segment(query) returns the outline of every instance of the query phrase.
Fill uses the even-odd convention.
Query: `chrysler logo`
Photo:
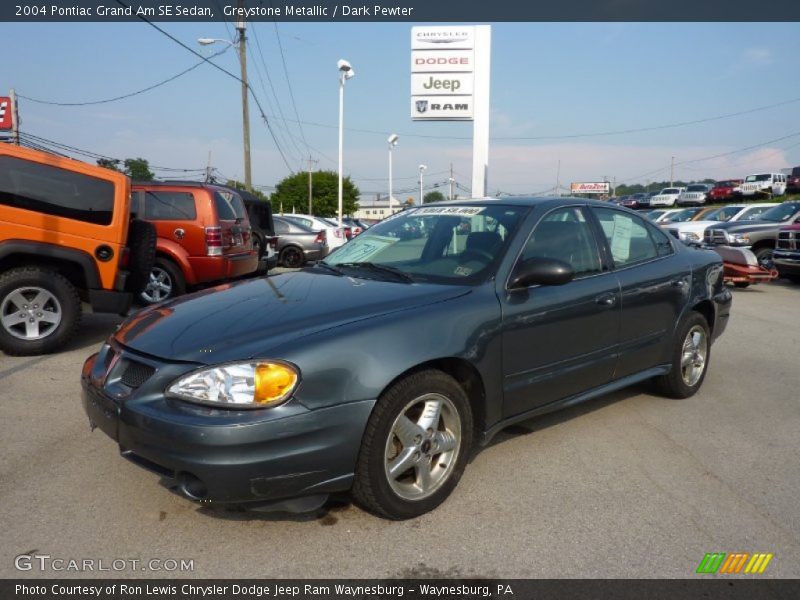
[[[422,113],[426,112],[428,105],[428,101],[426,100],[419,100],[417,101],[416,102],[416,106],[417,112]]]

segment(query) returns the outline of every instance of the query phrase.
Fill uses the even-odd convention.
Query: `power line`
[[[203,65],[204,61],[200,61],[192,66],[172,76],[157,83],[133,92],[110,98],[89,101],[77,102],[64,102],[43,100],[30,97],[20,94],[16,94],[21,98],[35,103],[47,105],[67,107],[83,106],[103,104],[129,98],[152,90],[171,82]],[[221,55],[229,49],[228,46],[221,51],[214,54],[208,58],[214,58]]]
[[[278,27],[277,21],[273,21],[274,28],[277,41],[283,66],[284,74],[286,79],[287,85],[295,116],[297,120],[301,138],[306,147],[307,150],[309,150],[308,144],[306,140],[300,119],[288,71],[284,52]]]

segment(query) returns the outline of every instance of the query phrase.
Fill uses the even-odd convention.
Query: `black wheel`
[[[154,225],[149,222],[137,219],[130,221],[128,241],[129,255],[129,273],[126,282],[126,291],[135,294],[142,292],[150,281],[150,275],[155,262],[155,258],[157,234]]]
[[[147,304],[152,304],[176,297],[185,293],[186,289],[186,285],[184,277],[179,267],[169,260],[159,257],[156,260],[149,277],[149,282],[139,296],[142,303]]]
[[[452,377],[438,370],[426,370],[409,375],[392,386],[379,399],[366,427],[357,463],[352,494],[355,500],[367,510],[386,518],[397,520],[413,518],[433,510],[447,498],[459,481],[466,465],[471,446],[473,425],[470,404],[464,391]]]
[[[280,252],[280,262],[284,267],[291,268],[297,268],[302,267],[305,261],[305,256],[302,250],[295,246],[287,246]]]
[[[749,282],[734,282],[734,287],[742,289],[747,288],[752,284]]]
[[[704,380],[710,358],[711,341],[709,326],[705,318],[697,312],[692,312],[683,321],[677,331],[672,352],[671,370],[668,374],[658,377],[654,380],[657,390],[664,395],[673,398],[681,399],[690,397],[698,391]]]
[[[773,266],[773,248],[767,247],[762,247],[754,251],[754,255],[758,261],[759,265],[770,270]]]
[[[0,349],[10,355],[34,355],[52,352],[65,344],[75,334],[81,318],[81,305],[77,290],[67,279],[54,270],[35,266],[13,268],[0,276]]]
[[[252,238],[252,244],[253,248],[257,253],[259,260],[262,259],[265,251],[265,248],[263,240],[259,234],[253,233]]]

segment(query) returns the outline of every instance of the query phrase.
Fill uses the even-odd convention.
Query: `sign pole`
[[[491,27],[488,25],[475,26],[474,107],[473,136],[473,156],[471,196],[475,198],[486,197],[488,184],[487,185],[489,154],[490,104]]]
[[[12,140],[15,145],[20,145],[19,130],[19,123],[17,105],[17,99],[15,89],[12,88],[10,91],[11,111],[12,127]]]

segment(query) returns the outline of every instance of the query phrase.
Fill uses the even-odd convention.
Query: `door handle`
[[[595,299],[596,304],[605,307],[613,307],[616,303],[616,294],[605,294],[600,296]]]

